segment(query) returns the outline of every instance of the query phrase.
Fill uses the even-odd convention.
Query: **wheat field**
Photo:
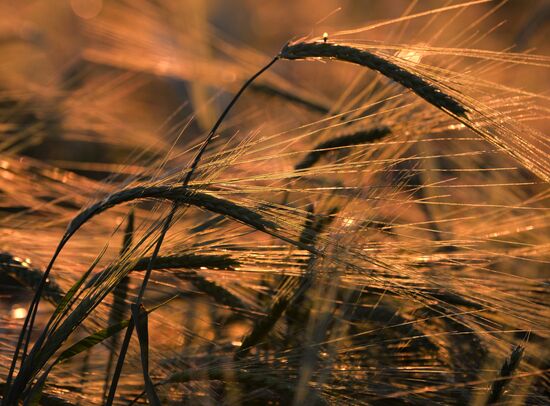
[[[275,2],[204,0],[4,0],[0,1],[0,211],[0,397],[2,406],[26,405],[545,405],[550,404],[550,87],[550,5],[546,0],[474,1],[360,0]]]

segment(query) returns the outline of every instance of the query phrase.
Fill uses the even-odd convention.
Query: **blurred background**
[[[463,390],[471,382],[494,379],[514,343],[531,345],[522,372],[534,374],[516,384],[517,403],[544,404],[550,385],[548,374],[548,187],[504,152],[378,73],[347,64],[280,61],[241,97],[202,162],[218,164],[211,173],[199,171],[214,191],[277,222],[295,240],[313,214],[337,213],[319,238],[321,247],[338,258],[340,247],[366,248],[365,258],[356,255],[364,274],[318,261],[317,269],[338,273],[338,291],[321,281],[310,306],[333,305],[342,339],[326,350],[342,355],[316,377],[321,388],[330,375],[327,398],[339,405],[349,395],[382,396],[403,390],[410,401],[444,403],[455,396],[480,405],[487,391],[482,384]],[[368,45],[381,54],[431,66],[466,95],[548,134],[550,72],[546,60],[518,64],[490,55],[476,55],[472,49],[550,55],[550,1],[544,0],[476,1],[470,6],[431,14],[429,10],[462,4],[452,0],[320,0],[280,1],[230,0],[0,0],[0,266],[40,276],[68,222],[81,208],[124,187],[151,182],[172,182],[242,83],[277,54],[288,40],[334,33],[418,13],[427,15],[344,37]],[[181,219],[171,230],[162,252],[229,255],[240,266],[223,270],[205,267],[156,272],[146,300],[152,303],[176,292],[182,297],[151,317],[151,361],[159,378],[189,365],[208,365],[212,353],[232,368],[232,352],[258,316],[268,310],[283,274],[302,275],[310,256],[226,219],[191,208],[192,214]],[[101,267],[118,258],[129,206],[120,206],[94,219],[70,244],[56,264],[54,276],[60,290],[46,301],[55,303],[106,247]],[[66,384],[63,394],[78,404],[99,404],[109,350],[100,346],[72,361],[71,368],[55,370],[51,382]],[[20,280],[0,274],[0,366],[7,365],[36,280]],[[320,143],[347,131],[389,125],[394,133],[382,142],[329,154],[318,173],[314,168],[296,181],[296,163]],[[283,380],[299,374],[288,353],[301,353],[304,331],[284,340],[281,332],[293,323],[284,319],[263,354]],[[242,301],[245,313],[217,303],[194,283],[197,279],[217,283]],[[122,391],[126,401],[142,391],[138,349],[134,342]],[[171,393],[172,398],[215,404],[219,388],[197,383]],[[167,207],[146,202],[135,204],[136,222],[144,230],[166,214]],[[112,299],[110,295],[87,322],[87,329],[108,324]],[[412,295],[448,291],[459,298],[451,304],[430,296],[418,305]],[[378,258],[396,267],[372,276],[370,258]],[[277,399],[272,393],[258,395],[244,384],[242,405],[248,399]],[[449,387],[433,396],[417,395],[430,383]],[[127,301],[134,295],[143,274],[133,274]],[[41,327],[53,309],[41,306],[37,324]],[[413,47],[439,47],[440,53],[421,55]],[[437,311],[462,315],[443,320]],[[455,72],[473,76],[453,82]],[[329,192],[315,194],[316,187],[328,185]],[[379,332],[370,337],[358,337],[362,331]],[[224,161],[222,150],[236,153]]]
[[[233,91],[246,76],[276,53],[288,40],[306,35],[317,36],[339,30],[359,27],[384,19],[396,18],[410,10],[418,12],[457,3],[427,0],[419,2],[404,0],[338,0],[277,2],[193,0],[133,1],[116,0],[22,1],[3,0],[0,5],[0,52],[0,111],[2,148],[47,160],[58,166],[96,177],[104,177],[110,168],[99,164],[119,162],[137,142],[148,149],[171,142],[163,125],[173,114],[183,120],[191,114],[197,114],[198,119],[185,131],[185,138],[209,128],[227,97],[218,97],[220,90]],[[544,0],[515,0],[506,2],[490,2],[463,9],[457,14],[449,13],[408,21],[405,36],[393,24],[357,36],[372,41],[414,44],[430,42],[434,46],[458,46],[466,48],[475,40],[476,49],[527,51],[547,55],[550,45],[546,39],[550,36],[550,4]],[[306,75],[282,62],[274,70],[320,100],[333,100],[354,78],[356,71],[334,77],[329,81],[323,80],[331,71],[305,68]],[[548,71],[526,75],[520,70],[502,72],[508,85],[537,91],[548,82]],[[461,27],[481,19],[483,29],[478,27],[460,39]],[[444,28],[435,39],[433,27]]]

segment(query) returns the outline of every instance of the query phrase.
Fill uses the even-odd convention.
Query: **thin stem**
[[[113,293],[113,303],[110,316],[109,325],[113,325],[121,321],[124,317],[125,303],[129,286],[129,276],[125,276],[122,281],[118,284]],[[127,221],[127,225],[124,236],[123,243],[120,253],[121,257],[128,251],[132,244],[134,229],[134,210],[132,209],[129,214]],[[109,355],[104,384],[102,399],[106,398],[109,387],[109,380],[115,356],[115,352],[118,345],[119,334],[117,334],[112,339],[112,347]],[[120,316],[116,313],[120,311]]]
[[[195,157],[183,181],[183,188],[187,187],[206,149],[223,121],[233,106],[249,85],[264,72],[270,68],[280,57],[276,56],[265,66],[246,81],[221,114],[209,133]],[[180,202],[175,201],[170,212],[164,222],[162,230],[159,236],[149,263],[138,295],[135,302],[137,308],[141,304],[146,288],[152,272],[153,266],[161,247],[162,243],[167,232],[170,227],[176,212],[180,205]],[[124,361],[127,352],[134,327],[134,323],[130,322],[127,329],[121,349],[107,400],[106,405],[111,406],[113,402]]]

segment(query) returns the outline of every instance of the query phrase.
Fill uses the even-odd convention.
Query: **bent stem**
[[[212,128],[195,157],[189,170],[183,181],[183,187],[186,189],[193,174],[206,149],[223,121],[233,106],[250,84],[264,72],[270,68],[280,57],[276,55],[269,63],[248,79],[226,107]],[[139,308],[141,304],[146,288],[152,272],[153,266],[161,247],[165,236],[180,205],[180,202],[175,201],[170,212],[164,222],[162,230],[159,236],[149,263],[138,295],[135,302],[135,306]],[[133,331],[135,324],[131,321],[127,328],[117,363],[106,403],[108,406],[112,405],[125,358]],[[143,370],[145,382],[148,382],[148,372]]]

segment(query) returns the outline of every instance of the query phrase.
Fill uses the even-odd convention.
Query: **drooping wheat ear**
[[[512,376],[519,366],[525,348],[517,344],[513,349],[511,354],[504,362],[499,373],[498,379],[494,381],[491,387],[489,396],[486,404],[489,405],[499,403],[506,387],[511,380]]]
[[[230,201],[216,197],[208,193],[198,192],[187,186],[178,186],[162,185],[160,186],[138,186],[113,193],[103,200],[90,206],[75,217],[69,225],[63,240],[67,239],[71,236],[85,223],[97,215],[114,206],[140,199],[164,199],[205,209],[206,210],[229,217],[248,225],[260,231],[264,231],[277,228],[276,224],[262,217],[263,216],[253,210],[239,205]]]
[[[262,339],[268,335],[285,311],[303,299],[305,293],[312,283],[312,276],[309,272],[298,282],[298,286],[291,292],[281,289],[288,284],[290,277],[285,276],[279,285],[278,292],[285,292],[274,300],[266,316],[256,321],[250,333],[244,337],[241,345],[234,354],[234,359],[238,360],[246,356],[253,347],[261,342]],[[333,219],[337,209],[335,208],[330,211],[328,216],[315,216],[313,209],[313,205],[310,205],[306,223],[299,239],[300,243],[314,247],[318,237]],[[311,256],[310,262],[315,257]]]
[[[13,256],[6,252],[0,252],[0,273],[4,273],[24,286],[33,290],[38,286],[43,276],[43,272],[39,269],[29,266],[28,262]],[[61,287],[56,282],[53,278],[49,277],[43,293],[44,298],[56,306],[61,300],[65,294]]]
[[[324,58],[335,59],[352,63],[367,67],[376,71],[406,87],[431,104],[438,108],[449,112],[457,116],[462,117],[466,117],[467,109],[461,103],[451,96],[445,93],[439,88],[417,75],[403,68],[392,62],[363,49],[348,45],[343,45],[327,42],[299,42],[286,44],[278,56],[282,59],[295,60],[313,58]]]
[[[361,131],[356,131],[352,133],[341,135],[318,144],[297,164],[295,166],[295,170],[305,169],[309,168],[316,164],[323,156],[329,153],[336,148],[343,148],[356,145],[373,142],[386,136],[391,133],[390,128],[383,126]]]
[[[58,248],[59,252],[71,237],[90,219],[115,206],[141,199],[161,199],[197,207],[230,218],[257,230],[265,233],[299,248],[310,252],[315,255],[323,255],[320,251],[309,245],[285,236],[279,232],[279,226],[252,209],[242,206],[228,200],[216,197],[209,193],[199,192],[188,186],[179,186],[162,185],[158,186],[139,186],[123,190],[112,194],[82,211],[70,222]]]
[[[140,186],[123,190],[112,194],[103,200],[87,208],[74,218],[69,225],[59,245],[53,258],[54,260],[67,242],[87,221],[114,206],[136,200],[149,198],[167,200],[180,204],[185,204],[201,208],[231,218],[244,224],[295,246],[309,251],[315,254],[323,255],[314,248],[294,240],[280,233],[277,224],[264,218],[261,214],[253,210],[235,203],[206,193],[198,192],[186,185],[182,185],[174,187],[169,185],[153,186],[152,187]],[[11,396],[20,396],[19,388],[26,386],[30,368],[37,363],[35,359],[47,337],[49,325],[47,325],[35,343],[33,349],[29,355],[29,361],[25,364],[26,368],[24,372],[19,373],[12,387],[8,386]],[[70,324],[85,313],[73,312],[73,319],[66,321],[65,324]],[[113,393],[109,390],[109,398],[112,402]],[[15,365],[13,361],[10,371],[15,371]],[[152,270],[153,266],[149,265],[146,270]],[[119,367],[118,362],[115,374]],[[83,306],[87,306],[86,302]]]
[[[179,278],[190,282],[201,292],[211,297],[215,302],[232,308],[241,310],[246,308],[243,302],[234,295],[221,286],[208,280],[191,269],[198,269],[204,267],[225,270],[231,270],[239,266],[240,263],[229,255],[225,254],[175,254],[164,256],[158,256],[154,263],[153,270],[168,269],[187,269],[180,272],[174,272],[174,275]],[[135,272],[146,271],[151,257],[141,257],[133,266],[129,272]],[[103,276],[109,272],[106,270],[93,276],[86,284],[87,289],[98,283]],[[113,306],[120,310],[121,305],[116,306],[116,290],[119,285],[115,289],[115,303]],[[116,324],[111,322],[110,325]]]
[[[542,133],[501,112],[497,111],[479,100],[474,101],[466,95],[461,95],[444,86],[439,79],[429,79],[395,63],[388,59],[354,45],[317,42],[297,42],[287,44],[278,55],[279,59],[296,60],[314,58],[334,59],[364,66],[377,71],[412,91],[420,97],[449,115],[507,153],[538,177],[546,182],[550,181],[550,168],[548,164],[550,157],[550,144],[547,137]]]
[[[155,269],[166,269],[179,268],[196,269],[203,267],[221,269],[230,269],[240,266],[239,261],[226,254],[213,254],[209,255],[203,254],[173,254],[175,255],[158,256],[155,265]],[[143,257],[138,260],[132,269],[134,271],[141,271],[146,270],[148,262],[151,259],[148,257]]]
[[[154,265],[154,269],[170,269],[177,268],[198,269],[203,267],[228,270],[238,266],[239,262],[228,255],[212,255],[190,254],[174,254],[176,255],[162,256],[157,257]],[[190,281],[196,289],[209,296],[216,302],[234,309],[246,309],[245,304],[237,297],[221,286],[214,282],[210,281],[196,272],[188,269],[187,271],[175,273],[178,278]],[[146,270],[150,259],[149,257],[140,258],[131,271],[142,271]]]
[[[157,270],[164,269],[198,269],[202,267],[229,270],[239,267],[240,263],[229,255],[225,254],[172,254],[174,255],[161,256],[157,257],[153,269]],[[136,272],[145,271],[151,258],[149,256],[138,259],[129,272]],[[99,282],[106,272],[100,272],[91,277],[86,284],[85,289],[88,289]]]
[[[190,281],[196,289],[210,297],[217,303],[228,307],[233,310],[243,310],[248,307],[236,296],[218,284],[207,279],[194,271],[189,271],[189,272],[178,274],[181,279],[185,279]]]

